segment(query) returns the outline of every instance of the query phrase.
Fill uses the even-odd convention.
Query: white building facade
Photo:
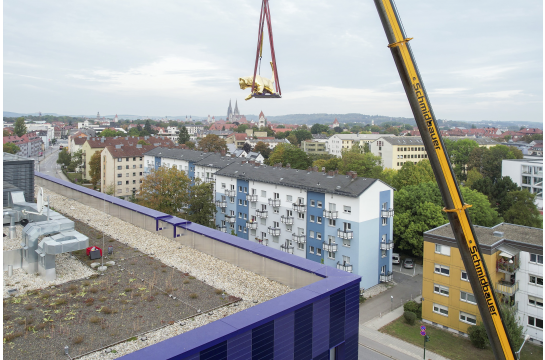
[[[542,157],[537,159],[510,159],[502,160],[502,176],[509,176],[512,180],[515,183],[520,187],[536,195],[535,203],[539,210],[543,212],[543,161]]]

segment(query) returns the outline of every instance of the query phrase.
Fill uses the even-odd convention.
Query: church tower
[[[226,121],[231,121],[231,120],[233,113],[231,103],[231,99],[229,102],[229,105],[227,113]]]
[[[259,128],[266,127],[267,125],[267,120],[262,111],[261,111],[259,115],[258,126]]]
[[[236,99],[234,112],[233,116],[234,114],[233,118],[234,116],[234,121],[238,121],[240,117],[240,114],[238,108],[238,103]]]
[[[116,114],[113,120],[113,122],[116,122],[117,124],[118,120],[118,115]]]

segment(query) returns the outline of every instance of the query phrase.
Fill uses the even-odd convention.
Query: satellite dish
[[[41,186],[38,191],[37,200],[37,209],[40,214],[43,212],[44,202],[43,188]]]

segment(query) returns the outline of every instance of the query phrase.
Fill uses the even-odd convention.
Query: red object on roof
[[[90,247],[86,248],[86,255],[89,256],[91,251],[94,250],[99,250],[100,252],[100,256],[102,256],[102,249],[98,247]]]

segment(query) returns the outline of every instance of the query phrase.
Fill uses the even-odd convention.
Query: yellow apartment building
[[[307,140],[306,140],[301,143],[301,147],[304,152],[308,154],[315,154],[317,155],[328,154],[327,148],[327,144],[325,141]]]
[[[511,224],[503,223],[490,228],[475,225],[475,230],[488,271],[498,301],[516,307],[520,321],[534,342],[543,342],[543,230]],[[449,223],[424,233],[423,283],[422,288],[422,317],[424,322],[440,326],[455,333],[465,335],[469,326],[477,324],[481,319],[473,294],[450,224]]]

